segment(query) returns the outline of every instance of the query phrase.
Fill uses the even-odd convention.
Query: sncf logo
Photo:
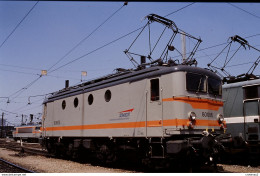
[[[128,110],[127,110],[119,112],[119,116],[120,118],[124,118],[129,117],[131,113],[134,109],[130,109]]]

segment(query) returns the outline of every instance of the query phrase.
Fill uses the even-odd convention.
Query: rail
[[[36,173],[34,171],[30,170],[27,169],[22,167],[10,162],[0,158],[0,161],[11,166],[19,169],[25,172],[30,173]]]

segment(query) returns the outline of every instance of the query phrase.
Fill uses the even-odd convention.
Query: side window
[[[64,110],[66,107],[66,101],[64,99],[62,102],[62,109]]]
[[[159,95],[160,97],[159,84],[159,79],[153,79],[151,80],[150,81],[151,95],[151,101],[156,101],[160,99]]]
[[[74,107],[76,108],[78,106],[79,102],[78,98],[76,97],[74,100]]]
[[[105,96],[104,97],[106,102],[108,102],[112,99],[111,98],[112,95],[110,90],[108,90],[105,92]]]
[[[92,104],[94,100],[94,98],[92,94],[91,93],[88,97],[88,104],[91,105],[92,105]]]
[[[245,87],[244,90],[244,99],[250,99],[259,98],[260,96],[257,94],[259,94],[258,91],[258,86],[247,86],[249,87]]]

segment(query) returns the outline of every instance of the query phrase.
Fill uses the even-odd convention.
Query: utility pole
[[[186,38],[185,33],[182,33],[181,37],[182,45],[182,55],[183,59],[182,57],[183,64],[185,62],[186,58]]]
[[[4,112],[2,112],[2,121],[1,125],[2,123],[1,128],[1,138],[3,138],[3,131],[4,127],[3,122]]]

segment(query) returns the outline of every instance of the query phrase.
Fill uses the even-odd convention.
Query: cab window
[[[156,101],[160,99],[159,94],[159,79],[152,79],[151,81],[150,79],[151,93],[151,101]]]
[[[249,99],[260,98],[260,96],[258,92],[258,86],[256,85],[257,86],[252,86],[244,87],[244,99]]]
[[[221,80],[214,79],[210,77],[208,79],[208,92],[211,94],[218,95],[222,95],[222,84]]]
[[[187,73],[186,76],[186,89],[189,91],[201,92],[205,92],[207,91],[206,82],[206,77],[207,76],[193,73]]]

